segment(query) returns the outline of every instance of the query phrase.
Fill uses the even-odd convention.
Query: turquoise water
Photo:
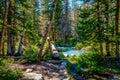
[[[85,51],[86,50],[75,50],[75,48],[73,47],[57,47],[60,48],[65,48],[67,50],[63,52],[62,53],[66,56],[71,56],[75,55],[78,56],[82,55]]]
[[[74,55],[79,56],[81,55],[86,51],[82,50],[69,50],[61,53],[66,54],[70,56],[74,54]]]

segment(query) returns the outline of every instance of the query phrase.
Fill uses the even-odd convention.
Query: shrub
[[[13,69],[15,70],[9,69],[9,60],[0,59],[0,80],[15,80],[19,79],[22,75],[22,71],[19,69]]]
[[[32,45],[28,47],[22,56],[22,58],[24,58],[31,62],[37,61],[37,58],[36,58],[39,48],[37,46],[33,45]]]
[[[61,60],[65,59],[65,57],[62,53],[58,53],[61,55],[59,55]]]
[[[78,51],[79,50],[83,48],[83,44],[81,43],[77,43],[75,47]]]

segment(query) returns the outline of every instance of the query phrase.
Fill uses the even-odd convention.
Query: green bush
[[[103,62],[100,58],[100,54],[99,53],[95,53],[87,52],[89,53],[85,53],[81,56],[80,57],[78,61],[79,65],[78,63],[78,70],[80,67],[85,68],[89,68],[89,70],[99,72],[101,72],[101,70],[105,71],[103,70],[105,69],[97,69],[102,67],[100,66],[104,63],[101,62]]]
[[[21,77],[22,73],[22,71],[18,69],[12,70],[11,70],[7,69],[9,70],[5,69],[1,71],[0,72],[0,80],[17,80]]]
[[[36,58],[39,48],[37,46],[33,45],[32,45],[28,47],[22,56],[22,58],[24,58],[31,62],[37,61],[37,56]]]
[[[0,80],[18,80],[22,75],[22,71],[20,69],[16,69],[12,70],[14,69],[9,69],[9,60],[0,59]]]
[[[77,43],[75,47],[77,50],[81,50],[83,48],[83,44],[81,43]]]
[[[65,57],[62,53],[58,53],[61,55],[59,55],[61,60],[65,59]]]

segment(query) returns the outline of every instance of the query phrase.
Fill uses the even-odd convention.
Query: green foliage
[[[31,62],[37,61],[37,57],[36,57],[39,49],[36,45],[32,45],[27,48],[22,56],[24,58]]]
[[[103,65],[102,66],[103,63],[101,59],[100,58],[100,54],[98,53],[94,53],[88,52],[90,53],[85,53],[81,56],[80,57],[78,60],[79,65],[78,63],[78,69],[83,68],[88,68],[90,71],[95,72],[99,72],[104,71],[104,67],[103,69],[101,69]]]
[[[77,72],[81,75],[82,75],[86,78],[89,78],[95,74],[99,74],[97,75],[101,74],[104,74],[106,72],[113,71],[111,72],[115,74],[118,73],[116,74],[120,73],[120,70],[118,65],[116,65],[120,62],[116,62],[114,59],[112,61],[110,57],[110,59],[106,59],[102,58],[100,54],[98,53],[88,52],[86,53],[82,54],[84,55],[78,56],[74,56],[71,58],[66,59],[69,61],[67,62],[73,62],[78,64],[76,70],[77,68]]]
[[[17,69],[13,70],[6,70],[8,69],[1,71],[0,74],[0,79],[3,80],[18,80],[18,78],[20,78],[22,74],[21,70]]]
[[[0,58],[0,70],[4,69],[2,68],[7,68],[8,64],[7,61]]]
[[[0,80],[18,80],[18,77],[19,79],[22,75],[22,71],[20,69],[16,69],[12,70],[14,69],[9,69],[9,61],[11,60],[8,60],[0,59]]]
[[[83,44],[81,43],[77,43],[75,47],[75,49],[80,50],[83,48]]]
[[[61,60],[65,59],[65,56],[61,53],[59,53],[59,56]]]
[[[59,39],[55,41],[55,44],[58,46],[75,46],[78,40],[76,38],[70,37],[66,39],[66,42],[64,42],[64,39]]]

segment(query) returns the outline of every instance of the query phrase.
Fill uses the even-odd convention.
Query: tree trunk
[[[16,35],[14,34],[12,34],[12,45],[11,46],[12,54],[15,55],[16,47],[15,49],[16,39]],[[13,29],[16,29],[17,25],[16,12],[16,7],[14,3],[14,11],[13,16],[14,14],[13,23]]]
[[[68,29],[69,31],[68,24],[68,0],[66,0],[65,5],[65,26],[64,30],[65,28],[64,33],[64,41],[66,45],[67,39],[69,33]]]
[[[7,55],[10,56],[12,55],[11,47],[11,43],[10,38],[11,37],[10,34],[10,29],[7,29]]]
[[[115,20],[115,38],[116,36],[115,45],[115,51],[116,57],[119,57],[119,45],[118,34],[119,30],[118,32],[119,24],[119,10],[120,4],[120,0],[117,0],[116,3],[116,7]]]
[[[17,56],[20,56],[22,52],[22,47],[24,39],[25,29],[23,27],[23,30],[20,41],[18,49]]]
[[[103,46],[101,42],[100,45],[100,53],[103,57]]]
[[[0,54],[3,48],[2,47],[4,36],[5,31],[5,27],[7,24],[7,18],[8,12],[9,4],[7,0],[4,1],[5,5],[5,8],[3,18],[3,23],[1,32],[0,37]]]
[[[103,56],[103,48],[101,40],[102,40],[101,31],[101,27],[99,23],[97,24],[98,30],[98,38],[100,47],[99,48],[101,56]],[[100,22],[100,12],[99,8],[100,8],[99,4],[99,0],[97,0],[97,21]]]
[[[3,46],[2,52],[2,56],[6,55],[5,54],[5,44],[4,41],[2,46]]]
[[[9,7],[7,20],[9,21],[7,21],[8,25],[9,25],[11,26],[7,28],[7,55],[12,55],[12,52],[11,47],[13,42],[12,39],[13,36],[12,35],[11,29],[13,26],[13,16],[12,3],[13,2],[9,1]]]
[[[107,56],[110,56],[110,52],[109,39],[108,37],[109,31],[108,32],[109,26],[109,13],[107,12],[109,9],[109,5],[106,0],[105,5],[105,12],[106,10],[105,14],[106,24],[105,30],[106,28],[106,35],[107,33],[106,38],[106,52]]]
[[[43,41],[41,45],[40,49],[37,55],[38,60],[40,60],[42,55],[43,48],[44,46],[49,33],[50,33],[51,27],[54,21],[55,12],[56,8],[56,0],[54,0],[53,4],[53,8],[52,17],[50,20],[50,23],[48,23],[45,35],[44,36]]]

